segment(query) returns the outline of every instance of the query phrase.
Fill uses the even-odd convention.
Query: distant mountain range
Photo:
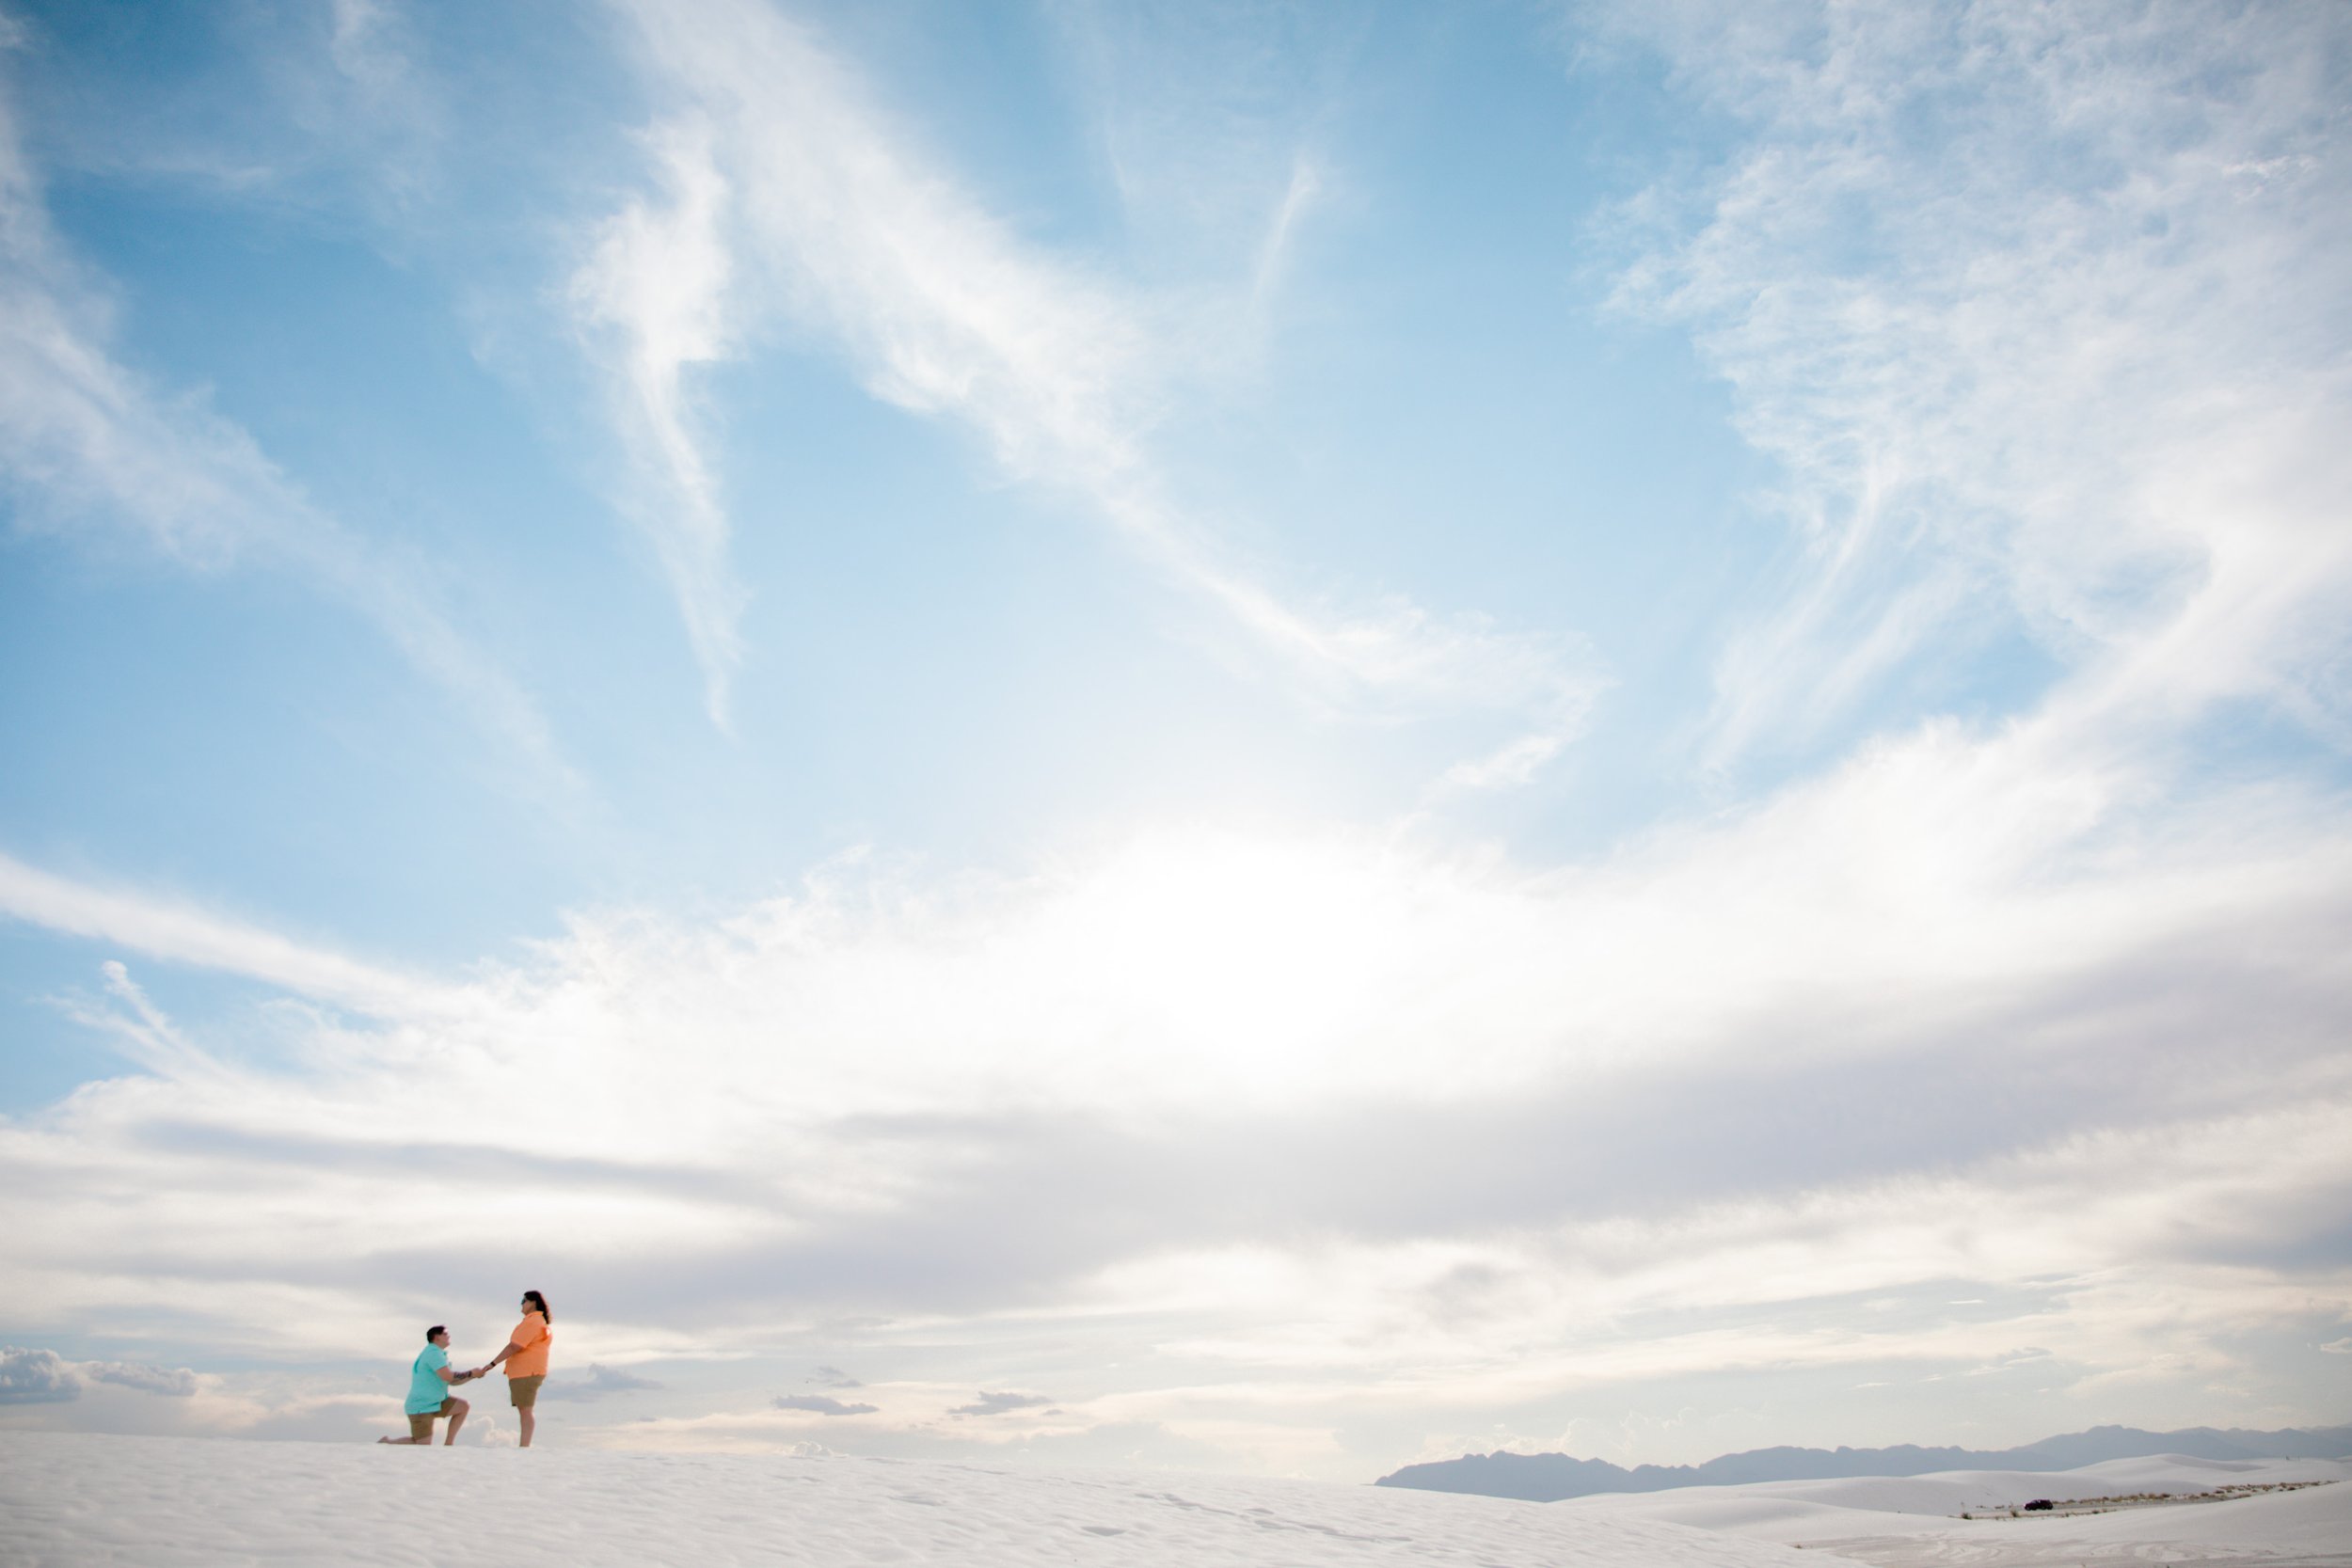
[[[1721,1456],[1697,1465],[1624,1467],[1556,1453],[1527,1455],[1501,1451],[1406,1466],[1375,1481],[1377,1485],[1549,1501],[1600,1493],[1639,1492],[1790,1480],[1915,1475],[1956,1469],[2060,1471],[2114,1459],[2172,1454],[2221,1460],[2352,1457],[2352,1427],[2269,1432],[2197,1428],[2160,1433],[2116,1426],[2104,1426],[2005,1450],[1975,1450],[1957,1448],[1814,1449],[1779,1447]]]

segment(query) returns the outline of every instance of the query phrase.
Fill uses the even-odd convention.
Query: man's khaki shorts
[[[453,1397],[445,1397],[437,1410],[421,1413],[407,1413],[411,1440],[428,1441],[432,1438],[434,1422],[440,1417],[451,1414],[455,1402]]]
[[[517,1409],[534,1407],[540,1386],[545,1380],[545,1374],[528,1375],[509,1378],[511,1406]]]

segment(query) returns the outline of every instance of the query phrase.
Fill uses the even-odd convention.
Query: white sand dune
[[[2157,1564],[2240,1562],[2283,1568],[2303,1564],[2352,1568],[2352,1465],[2335,1461],[2227,1462],[2164,1456],[2114,1461],[2066,1472],[1961,1471],[1914,1477],[1803,1481],[1583,1497],[1548,1506],[1598,1519],[1675,1523],[1750,1539],[1797,1545],[1889,1568],[1966,1564],[1976,1568],[2058,1568],[2106,1561]],[[2140,1493],[2199,1494],[2224,1487],[2314,1481],[2335,1483],[2222,1500],[2122,1508],[2105,1513],[2010,1518],[2005,1511],[2033,1498],[2119,1498]],[[1964,1520],[1959,1514],[1997,1511],[2000,1517]]]
[[[829,1457],[683,1455],[476,1448],[421,1449],[196,1439],[0,1433],[0,1562],[10,1568],[279,1564],[385,1568],[465,1562],[612,1568],[644,1564],[805,1564],[839,1568],[866,1563],[1184,1565],[1187,1568],[1404,1563],[1437,1568],[1804,1568],[1813,1560],[1779,1545],[1642,1518],[1606,1518],[1512,1500],[1295,1481],[1100,1472],[1046,1472],[976,1465]]]
[[[2352,1568],[2352,1464],[2314,1461],[2231,1464],[2178,1458],[2123,1460],[2070,1472],[1969,1472],[1701,1488],[1544,1504],[1368,1486],[831,1457],[664,1454],[470,1448],[422,1449],[14,1432],[0,1433],[0,1565],[364,1565],[387,1568],[471,1560],[519,1565],[954,1563],[971,1568],[1040,1563],[1232,1565],[1413,1564],[1442,1568],[1830,1568],[1840,1557],[1886,1568],[2046,1568],[2088,1564],[2244,1564],[2271,1568]],[[2286,1481],[2338,1481],[2303,1490],[2074,1516],[1962,1520],[1954,1515],[2043,1497],[2080,1498]]]

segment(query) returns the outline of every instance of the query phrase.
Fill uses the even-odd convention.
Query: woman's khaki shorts
[[[421,1413],[407,1413],[411,1440],[431,1441],[434,1423],[439,1417],[451,1414],[455,1402],[453,1397],[445,1397],[437,1410]]]
[[[533,1407],[541,1385],[545,1380],[545,1374],[509,1378],[510,1399],[513,1407],[518,1409]]]

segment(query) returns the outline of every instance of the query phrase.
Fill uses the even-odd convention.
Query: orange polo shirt
[[[510,1336],[510,1341],[520,1349],[503,1364],[503,1371],[510,1377],[544,1375],[548,1370],[551,1331],[546,1318],[536,1310],[527,1313]]]

